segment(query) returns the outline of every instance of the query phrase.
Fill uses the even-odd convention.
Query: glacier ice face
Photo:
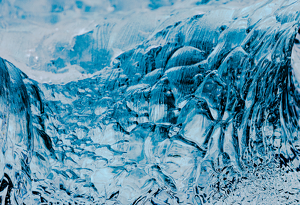
[[[242,9],[223,8],[186,18],[169,20],[172,24],[156,31],[140,44],[122,53],[111,62],[108,52],[102,55],[108,57],[103,69],[100,64],[102,54],[98,53],[92,59],[87,53],[96,46],[107,44],[107,40],[95,37],[93,31],[75,37],[74,47],[66,52],[80,62],[86,62],[86,67],[94,74],[88,78],[61,84],[39,83],[31,79],[8,61],[1,59],[0,116],[2,149],[0,155],[0,173],[2,177],[0,189],[2,203],[39,204],[51,203],[72,204],[176,204],[247,203],[292,203],[297,203],[298,190],[299,152],[298,98],[297,85],[293,77],[290,58],[299,19],[299,1],[262,1]],[[58,68],[63,68],[65,62],[58,52],[54,65]],[[104,29],[97,26],[97,35],[110,30],[109,25]],[[158,2],[152,1],[153,9]]]
[[[33,138],[32,119],[29,96],[26,90],[26,87],[23,81],[27,76],[7,61],[1,59],[0,67],[1,71],[1,130],[0,141],[1,139],[1,152],[0,173],[2,178],[1,183],[1,204],[11,204],[12,196],[18,201],[23,199],[24,195],[29,194],[31,181],[30,174],[30,166],[33,150]]]

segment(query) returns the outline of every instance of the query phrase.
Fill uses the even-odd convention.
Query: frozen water
[[[125,4],[123,0],[103,0],[99,1],[91,0],[41,0],[37,2],[33,0],[24,2],[20,0],[0,0],[0,56],[8,60],[25,72],[30,78],[40,82],[64,83],[74,80],[86,78],[98,70],[108,66],[113,59],[121,53],[133,48],[157,32],[170,25],[185,18],[198,14],[204,13],[215,8],[218,4],[230,7],[241,7],[247,3],[243,0],[232,2],[224,0],[220,1],[176,0],[126,0]]]
[[[0,138],[1,142],[0,163],[0,204],[208,204],[299,204],[299,106],[299,91],[297,63],[300,58],[294,45],[299,19],[300,1],[274,0],[258,1],[246,7],[243,2],[191,1],[184,2],[195,7],[183,7],[181,1],[131,1],[127,4],[122,1],[77,1],[72,3],[53,1],[44,1],[32,10],[28,11],[27,5],[19,2],[0,1],[3,6],[10,8],[10,12],[4,15],[42,23],[47,22],[70,34],[48,33],[49,35],[29,44],[36,46],[26,63],[29,68],[19,63],[20,70],[4,58],[0,62]],[[112,18],[101,24],[91,26],[87,30],[78,31],[86,21],[81,19],[84,12],[94,15],[104,7],[108,15],[124,16],[123,20]],[[78,26],[73,22],[65,26],[62,15],[69,16],[79,15]],[[13,52],[15,48],[2,43],[9,53],[16,53],[15,62],[22,61],[22,54]],[[4,33],[20,27],[20,25],[8,25]],[[49,17],[38,12],[50,8],[52,12]],[[137,8],[146,10],[142,12],[125,13]],[[45,35],[49,30],[41,29],[41,35]],[[78,30],[74,33],[67,30],[73,27]],[[38,77],[42,74],[47,74],[44,79]],[[26,31],[34,26],[28,24]],[[10,39],[21,35],[16,33]],[[159,14],[156,20],[153,14]]]

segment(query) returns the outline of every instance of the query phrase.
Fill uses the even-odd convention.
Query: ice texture
[[[33,80],[7,60],[0,59],[0,138],[1,142],[0,163],[0,204],[146,204],[299,204],[299,106],[299,95],[291,67],[291,53],[298,26],[300,1],[292,0],[264,0],[242,8],[222,7],[187,17],[187,13],[170,17],[169,21],[153,27],[149,36],[138,40],[124,40],[124,52],[116,56],[105,48],[109,40],[110,24],[98,26],[93,30],[75,36],[73,48],[54,52],[53,65],[56,73],[60,73],[66,62],[75,62],[90,73],[84,79],[61,83],[44,83]],[[152,8],[172,1],[151,1]],[[124,28],[119,30],[119,37],[130,31]],[[60,11],[62,7],[54,7],[54,11]],[[77,7],[83,7],[83,3],[77,2]],[[91,50],[94,55],[88,55]]]

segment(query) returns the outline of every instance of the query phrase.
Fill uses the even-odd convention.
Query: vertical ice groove
[[[286,203],[297,204],[299,196],[300,143],[299,139],[300,83],[300,39],[298,27],[300,1],[265,0],[241,9],[219,8],[203,14],[192,15],[191,11],[181,10],[158,25],[142,19],[123,19],[124,25],[120,27],[119,22],[106,22],[98,25],[93,29],[74,36],[72,48],[64,49],[56,48],[55,58],[48,68],[63,73],[66,65],[78,65],[91,75],[84,79],[58,84],[36,82],[6,60],[0,58],[0,198],[1,204],[136,204],[192,204],[237,203],[278,204]],[[155,9],[159,3],[170,5],[173,1],[151,1],[151,8]],[[88,8],[85,1],[77,1],[76,8]],[[57,13],[64,7],[53,8]]]

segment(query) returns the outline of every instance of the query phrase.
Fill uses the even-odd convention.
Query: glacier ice
[[[299,101],[298,84],[291,63],[292,50],[298,26],[300,2],[296,0],[265,0],[240,8],[221,7],[208,12],[189,16],[188,11],[183,10],[159,25],[145,23],[143,32],[150,32],[139,38],[129,36],[131,30],[106,24],[75,36],[73,46],[66,49],[57,44],[48,68],[58,74],[66,72],[64,67],[72,62],[90,75],[82,79],[60,83],[39,82],[31,78],[8,61],[0,58],[0,138],[1,142],[0,163],[0,204],[220,204],[299,204],[299,198]],[[124,45],[119,38],[112,43],[109,33],[116,28],[119,36],[124,35]],[[156,9],[161,5],[171,5],[173,1],[151,1],[151,8]],[[76,7],[88,9],[84,1],[76,1]],[[58,13],[66,7],[62,5],[51,8]],[[121,54],[115,56],[113,48],[121,49]],[[144,26],[138,25],[134,29],[139,29]],[[48,57],[42,62],[47,64]]]

